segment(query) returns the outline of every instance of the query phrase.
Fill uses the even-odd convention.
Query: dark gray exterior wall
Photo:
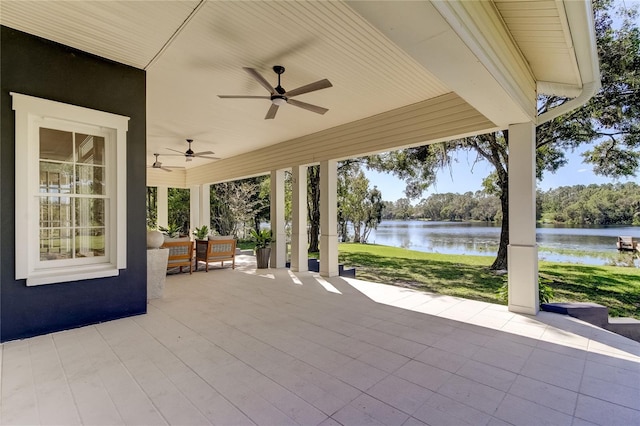
[[[0,341],[8,341],[144,313],[146,312],[146,237],[145,198],[146,172],[145,163],[146,123],[146,76],[145,71],[104,59],[2,26],[0,31]],[[15,120],[10,91],[130,117],[127,138],[127,267],[118,277],[27,287],[24,280],[15,280],[15,196],[14,161]]]

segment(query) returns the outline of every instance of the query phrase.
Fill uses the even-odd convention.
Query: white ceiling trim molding
[[[134,1],[0,1],[0,21],[3,25],[47,39],[105,58],[141,69],[146,67],[193,11],[201,0],[185,0],[157,2]]]
[[[181,32],[188,24],[203,6],[207,0],[200,0],[200,2],[186,18],[184,21],[176,30],[158,52],[154,56],[144,68],[147,71],[158,59],[169,47]]]

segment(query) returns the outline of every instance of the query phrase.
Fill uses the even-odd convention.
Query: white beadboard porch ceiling
[[[311,1],[307,2],[185,0],[179,1],[1,1],[0,22],[4,25],[147,71],[147,164],[154,162],[153,153],[158,152],[164,165],[193,167],[211,163],[200,158],[188,163],[167,148],[183,152],[187,149],[186,138],[194,138],[193,151],[214,151],[216,156],[224,159],[328,129],[398,108],[454,92],[483,113],[482,105],[463,92],[467,84],[454,85],[442,71],[431,73],[428,59],[416,55],[392,37],[395,28],[368,21],[362,16],[376,16],[376,2]],[[565,21],[562,1],[548,0],[515,1],[495,0],[496,22],[508,30],[514,43],[516,55],[520,53],[531,74],[519,77],[577,86],[581,84],[571,49],[571,38]],[[328,108],[326,115],[320,115],[288,105],[281,106],[275,120],[263,120],[271,102],[260,99],[220,99],[217,95],[266,95],[267,91],[243,71],[242,67],[255,67],[275,86],[278,79],[271,69],[275,65],[283,65],[282,85],[288,90],[325,78],[332,82],[333,87],[299,96],[299,100]],[[420,27],[419,37],[426,45],[452,30],[430,2],[426,1],[419,17],[413,17],[413,28]],[[451,78],[474,80],[474,76],[461,73],[467,63],[456,58]],[[561,58],[551,65],[544,58],[550,48]],[[393,2],[400,13],[410,2]],[[472,96],[478,97],[478,83]]]

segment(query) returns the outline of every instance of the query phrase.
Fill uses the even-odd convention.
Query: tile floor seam
[[[639,407],[637,408],[630,407],[622,404],[604,399],[600,397],[580,392],[575,392],[579,395],[601,401],[607,404],[615,405],[622,408],[638,412],[640,415],[640,400],[639,403]],[[574,411],[574,415],[575,417],[575,413]]]
[[[113,347],[109,343],[96,325],[95,329],[100,337],[109,348],[114,356],[125,370],[130,377],[135,381],[139,388],[146,396],[150,403],[154,402],[149,398],[136,380],[132,377],[131,373],[122,360],[118,355]],[[99,375],[102,384],[114,407],[121,419],[123,424],[126,424],[125,417],[121,411],[121,409],[113,398],[112,393],[105,384],[103,379],[101,375]],[[154,404],[154,407],[165,421],[168,425],[169,423]]]
[[[100,382],[102,388],[108,396],[122,423],[125,423],[124,419],[121,413],[106,386],[102,377],[98,374],[96,377]],[[116,358],[117,356],[110,345],[106,341],[98,329],[97,325],[92,325],[91,327],[100,337],[110,349]],[[82,424],[85,424],[78,406],[76,400],[72,387],[71,392],[74,397],[74,403],[76,403],[76,409],[80,418]],[[65,378],[67,375],[65,371]],[[84,344],[83,347],[84,350]],[[63,366],[64,369],[64,363]]]
[[[31,380],[30,383],[30,387],[33,393],[33,396],[37,406],[37,408],[36,406],[38,418],[40,421],[40,411],[38,401],[38,396],[36,390],[35,383],[35,379],[33,369],[33,365],[31,357],[31,345],[27,343],[27,347],[29,351],[29,357],[28,355],[29,363],[29,376]]]
[[[578,397],[576,398],[576,402],[574,406],[574,408],[572,412],[572,415],[575,419],[577,411],[579,395],[584,395],[581,391],[587,364],[586,360],[585,360],[582,366],[581,371],[580,378],[576,393],[577,393]],[[591,339],[589,339],[590,343]],[[585,395],[588,396],[590,395]]]
[[[378,384],[376,383],[369,388],[365,391],[361,392],[364,394],[395,409],[400,411],[406,414],[410,417],[412,417],[413,412],[412,414],[406,411],[381,399],[368,392],[370,390],[375,387]]]
[[[456,402],[479,411],[483,412],[493,418],[495,414],[504,401],[508,394],[508,392],[498,389],[488,385],[466,377],[459,375],[456,373],[452,373],[451,372],[452,376],[456,376],[465,380],[469,380],[482,385],[486,386],[503,394],[499,402],[496,406],[492,413],[488,413],[482,409],[472,406],[464,402],[456,400]],[[443,382],[434,393],[438,393],[440,395],[453,399],[452,397],[444,394],[439,393],[438,391],[441,387],[445,385],[446,382]]]
[[[67,389],[72,398],[76,412],[77,417],[80,423],[82,423],[80,413],[75,395],[72,390],[70,384],[68,380],[68,376],[61,358],[60,359],[60,355],[57,342],[55,338],[55,334],[52,334],[51,337],[52,342],[55,349],[56,357],[61,368],[64,373],[64,381]]]
[[[443,398],[453,401],[458,404],[462,405],[470,409],[481,413],[493,418],[496,417],[492,414],[486,413],[486,412],[478,408],[471,406],[460,401],[456,400],[450,396],[439,393],[436,391],[434,391],[427,401],[420,407],[416,411],[416,413],[429,402],[430,399],[437,395]],[[446,411],[442,410],[438,407],[431,406],[430,409],[434,410],[445,415],[449,414]],[[455,419],[460,420],[469,425],[469,423],[463,420],[458,417]],[[502,404],[503,400],[501,400],[496,409]],[[416,417],[417,420],[424,423],[423,421]]]
[[[171,316],[171,318],[194,332],[198,336],[234,358],[236,360],[277,385],[282,387],[291,393],[296,393],[282,385],[255,367],[244,361],[209,339],[208,337],[193,329],[177,318]],[[202,376],[196,371],[185,361],[176,354],[174,354],[186,367],[213,389],[224,399],[254,423],[257,424],[250,414],[246,412],[239,406],[225,396],[225,394],[212,383]],[[267,403],[280,412],[286,417],[295,422],[295,420],[286,413],[266,399],[261,398]],[[321,412],[321,409],[298,395],[298,397]],[[249,335],[236,327],[228,324],[226,325],[241,333]],[[172,353],[174,353],[161,342],[158,342],[164,347]],[[191,403],[190,399],[180,391],[181,394]],[[283,351],[268,344],[271,347],[285,354]],[[168,312],[162,311],[164,313],[170,316]],[[175,384],[169,377],[168,380]],[[206,419],[208,417],[201,412]],[[254,318],[258,320],[259,318]]]
[[[36,382],[35,377],[33,370],[32,355],[32,350],[31,352],[32,347],[30,343],[28,346],[29,350],[29,356],[30,362],[29,364],[31,368],[30,369],[32,380],[32,382],[33,392],[36,404],[39,422],[42,424],[42,416],[40,406],[40,399],[37,390]]]
[[[190,371],[215,391],[220,396],[255,424],[257,425],[251,416],[226,396],[221,390],[217,388],[208,380],[200,375],[197,371],[193,369],[189,363],[184,360],[152,335],[145,329],[145,331],[149,334],[161,345],[166,349],[186,367]],[[266,377],[266,376],[245,362],[241,360],[234,355],[210,340],[205,336],[194,330],[186,324],[174,316],[158,307],[156,307],[166,315],[195,333],[199,337],[212,344],[219,349],[243,364],[253,369]],[[191,400],[188,396],[183,393],[176,385],[177,384],[163,373],[163,374],[189,402],[205,418],[208,418]],[[154,401],[150,399],[150,401],[165,421],[169,424],[163,413],[157,408]],[[140,386],[139,382],[134,378],[139,387]],[[127,369],[128,372],[131,376],[131,372]],[[282,414],[286,416],[286,412]],[[271,405],[268,401],[264,400]],[[275,405],[274,408],[278,409]]]
[[[405,357],[408,359],[402,363],[402,364],[391,371],[383,370],[380,368],[372,364],[360,359],[360,357],[356,358],[354,358],[370,366],[386,372],[388,375],[392,375],[396,372],[401,368],[413,360],[414,361],[418,361],[414,359],[416,358]]]
[[[129,376],[134,381],[136,385],[145,396],[148,401],[154,408],[160,417],[164,420],[167,425],[172,424],[156,403],[148,394],[145,389],[115,349],[109,342],[101,331],[96,327],[98,333],[118,360]],[[173,380],[166,375],[164,371],[156,365],[158,369],[166,379],[174,385],[176,389],[189,403],[192,407],[206,419],[208,419],[206,415],[200,410],[182,390],[178,388]],[[192,371],[192,369],[187,365],[168,348],[154,336],[138,324],[135,317],[130,321],[175,357],[179,359],[181,363],[187,367]],[[107,389],[107,392],[119,413],[120,415],[120,411],[111,397],[111,393]]]
[[[506,394],[515,397],[531,402],[544,407],[547,409],[554,411],[560,414],[566,415],[570,415],[575,418],[575,411],[576,413],[579,392],[575,391],[570,391],[576,394],[576,399],[573,405],[573,408],[571,414],[561,411],[549,406],[544,404],[540,404],[540,403],[532,399],[522,396],[523,395],[511,394],[510,391],[511,389],[516,382],[518,377],[522,377],[526,379],[535,380],[539,381],[540,380],[535,379],[519,374],[518,373],[516,378],[510,386],[509,391],[506,392]],[[559,388],[559,386],[547,383],[541,381],[539,382],[552,386],[557,387]],[[570,389],[560,388],[566,390]]]

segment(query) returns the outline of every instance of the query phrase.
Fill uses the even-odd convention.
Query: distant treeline
[[[544,191],[537,191],[537,220],[545,222],[578,225],[640,225],[640,185],[631,182],[622,184],[582,185],[566,186]],[[500,221],[502,217],[499,199],[483,191],[460,193],[434,194],[421,200],[414,207],[406,197],[393,202],[384,201],[383,219],[425,219],[437,221]]]

